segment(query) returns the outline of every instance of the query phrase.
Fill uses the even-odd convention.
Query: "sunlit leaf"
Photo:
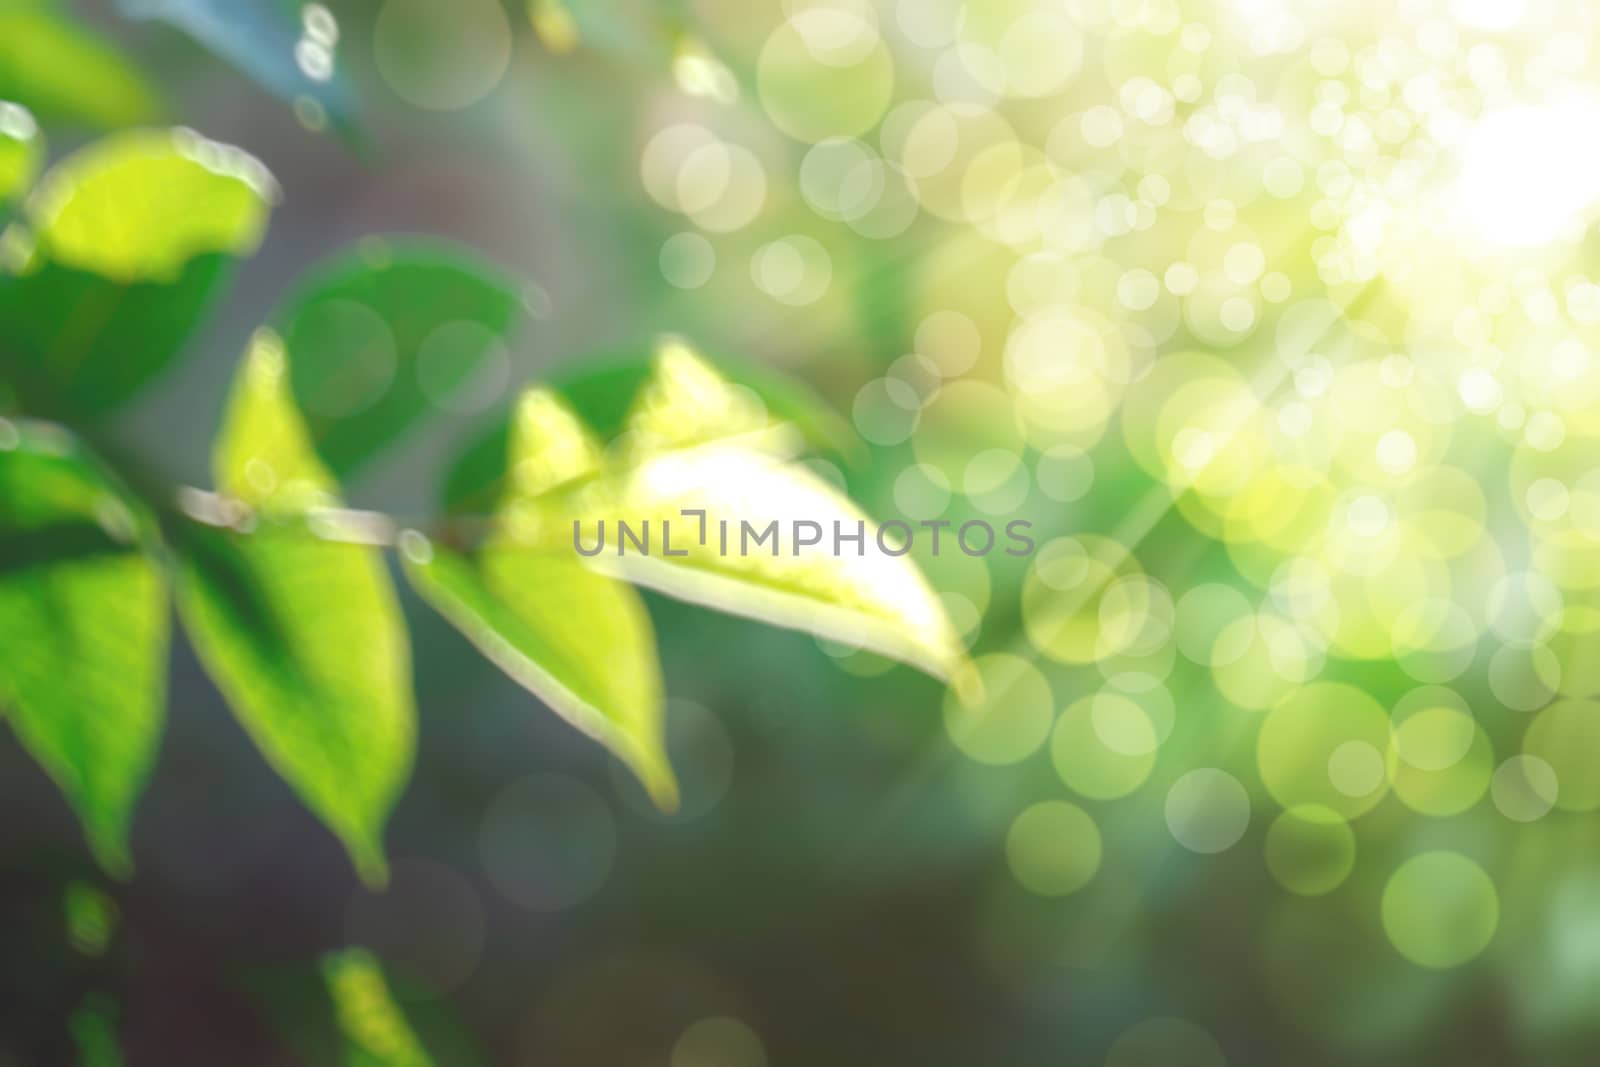
[[[391,994],[380,964],[371,954],[360,948],[325,955],[322,965],[324,976],[334,1007],[337,1025],[349,1044],[346,1067],[429,1067],[434,1062],[422,1045]]]
[[[154,761],[163,720],[167,635],[166,595],[157,566],[139,547],[149,535],[127,504],[68,435],[53,426],[0,420],[0,706],[26,749],[62,788],[82,822],[91,848],[104,868],[119,875],[130,870],[127,837],[135,804]]]
[[[89,32],[51,4],[10,1],[0,8],[0,97],[25,105],[46,123],[67,123],[102,128],[112,128],[152,121],[161,109],[159,96],[143,75],[108,42]]]
[[[353,1063],[374,1063],[372,1052],[362,1048],[342,1014],[351,1002],[336,1003],[335,996],[348,991],[348,986],[329,982],[330,969],[342,976],[361,972],[363,964],[344,968],[340,963],[354,954],[357,961],[367,954],[359,948],[328,954],[304,964],[285,962],[251,966],[238,976],[238,984],[247,995],[266,1028],[281,1040],[289,1061],[300,1067],[349,1067]],[[488,1062],[449,999],[439,997],[439,989],[404,966],[390,968],[377,977],[388,987],[394,1007],[403,1012],[403,1023],[436,1061],[455,1067],[480,1067]],[[382,964],[373,956],[367,956],[375,972]],[[354,1002],[361,1001],[359,988]]]
[[[877,527],[838,490],[807,470],[738,434],[717,441],[706,431],[720,421],[736,430],[742,428],[730,409],[739,399],[719,390],[714,372],[688,352],[664,353],[630,420],[624,466],[611,477],[612,490],[586,527],[587,544],[595,540],[592,520],[610,518],[613,531],[606,552],[593,561],[636,581],[689,600],[859,646],[908,662],[942,679],[964,680],[965,651],[936,594],[912,562],[876,536]],[[616,519],[638,526],[648,519],[660,538],[664,521],[672,524],[674,556],[662,552],[617,554]],[[796,548],[792,534],[796,522],[815,523],[820,544]],[[777,522],[779,538],[750,548],[743,537],[746,521],[758,535]],[[836,542],[838,532],[851,537],[861,532],[861,541]]]
[[[524,316],[521,295],[508,276],[472,252],[433,241],[408,240],[368,240],[317,268],[276,319],[291,354],[293,387],[319,451],[338,475],[345,476],[392,444],[424,416],[461,418],[500,398],[510,373],[509,347]]]
[[[119,8],[130,17],[162,20],[178,28],[275,95],[305,110],[310,107],[310,117],[331,121],[335,125],[348,129],[354,119],[354,96],[346,76],[335,60],[341,30],[327,6],[320,4],[289,5],[275,0],[119,0]]]
[[[43,138],[31,113],[20,105],[0,100],[0,226],[9,214],[9,207],[29,188],[35,177],[44,152]]]
[[[273,196],[273,184],[260,164],[237,150],[214,144],[187,132],[136,131],[105,139],[67,158],[43,176],[0,248],[0,309],[0,366],[32,411],[92,416],[116,406],[168,365],[201,323],[234,258],[251,254],[260,242]]]
[[[189,261],[205,253],[250,254],[259,246],[277,188],[263,164],[239,149],[206,140],[189,131],[140,130],[110,136],[70,156],[49,171],[29,201],[28,213],[36,254],[60,266],[91,272],[118,282],[174,281]]]
[[[597,355],[554,385],[597,433],[607,440],[629,429],[629,421],[647,388],[703,395],[710,406],[698,412],[699,425],[677,427],[673,432],[708,440],[761,429],[759,414],[764,413],[768,422],[793,427],[810,447],[849,456],[860,449],[849,423],[804,385],[765,369],[723,357],[710,359],[683,340],[668,335],[646,349]],[[682,368],[682,372],[665,380],[658,371],[663,361]],[[658,406],[674,399],[662,394],[650,401]],[[736,417],[733,422],[719,421],[724,415]],[[703,374],[689,367],[705,368]]]
[[[239,375],[214,455],[217,487],[250,507],[255,520],[247,532],[194,525],[183,531],[178,607],[199,656],[269,763],[344,843],[364,881],[380,883],[386,878],[382,828],[410,769],[415,733],[408,644],[394,591],[381,555],[368,547],[317,537],[314,507],[336,501],[336,486],[312,454],[303,424],[290,399],[282,343],[265,330],[253,343]]]
[[[662,808],[676,807],[677,789],[664,749],[661,682],[652,628],[639,595],[625,584],[587,569],[571,548],[563,486],[592,476],[599,467],[599,450],[566,407],[546,391],[527,393],[518,406],[517,431],[509,460],[513,484],[495,518],[493,535],[483,548],[470,556],[438,545],[408,553],[407,572],[418,591],[489,658],[574,725],[603,743],[629,766]]]
[[[707,419],[693,432],[708,440],[734,433],[763,432],[775,424],[793,428],[806,445],[832,453],[853,457],[860,447],[847,422],[803,385],[757,368],[718,359],[709,374],[739,387],[728,402],[739,416],[732,422]],[[649,349],[602,353],[586,360],[571,373],[551,384],[601,439],[612,439],[627,430],[628,418],[642,392],[653,383],[657,356],[686,355],[705,367],[710,365],[680,340],[668,336]],[[443,502],[452,510],[481,510],[491,505],[501,492],[509,427],[507,420],[474,441],[448,473]],[[797,445],[793,433],[779,433],[768,441],[786,455]],[[673,388],[693,388],[687,383],[676,383]],[[764,411],[767,422],[760,422],[758,414]]]

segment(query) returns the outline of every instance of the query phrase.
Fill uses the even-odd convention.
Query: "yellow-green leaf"
[[[784,452],[799,446],[798,434],[787,424],[770,419],[764,403],[753,390],[729,383],[683,341],[668,337],[656,347],[651,374],[637,394],[626,427],[628,447],[639,455],[738,437],[774,438]]]
[[[105,412],[126,400],[177,358],[223,287],[234,258],[255,250],[265,225],[273,186],[260,165],[238,150],[210,143],[189,132],[134,131],[114,136],[73,154],[46,174],[0,238],[0,369],[27,410],[78,420]]]
[[[186,130],[134,130],[110,136],[74,153],[48,171],[28,201],[27,213],[34,253],[59,266],[89,272],[121,283],[175,281],[189,261],[210,252],[247,256],[259,246],[276,193],[276,184],[264,166],[242,150],[214,142]]]
[[[73,440],[57,427],[0,420],[0,706],[25,747],[61,787],[78,814],[96,859],[110,872],[124,875],[131,867],[127,841],[133,810],[154,761],[163,720],[167,635],[166,594],[157,565],[139,548],[148,531]]]
[[[336,501],[331,482],[312,456],[302,420],[290,400],[281,344],[265,332],[256,339],[241,368],[214,459],[218,485],[253,510],[247,531],[189,527],[182,538],[178,598],[181,616],[202,661],[266,759],[345,845],[364,880],[377,885],[387,877],[381,837],[385,821],[407,777],[414,749],[415,717],[410,685],[409,646],[394,590],[380,553],[370,548],[318,537],[307,509]]]
[[[36,175],[44,147],[36,122],[28,110],[17,104],[0,99],[0,220],[4,219],[6,206],[21,196],[30,186]]]
[[[723,385],[711,369],[685,350],[662,354],[654,383],[647,387],[630,422],[624,466],[610,477],[610,489],[586,515],[585,544],[595,543],[597,518],[611,520],[606,552],[593,561],[632,580],[688,600],[860,646],[903,661],[945,680],[965,680],[966,652],[936,593],[907,556],[886,551],[875,534],[878,528],[843,494],[769,445],[782,426],[758,426],[737,388]],[[659,539],[653,553],[616,553],[618,518],[637,530],[647,520]],[[781,544],[775,555],[768,541],[750,551],[741,551],[746,521],[758,535],[777,521]],[[794,549],[792,533],[796,521],[816,523],[822,531],[821,544]],[[671,528],[673,557],[665,554],[659,541],[665,521]],[[853,541],[835,544],[835,529],[850,537],[865,532],[859,550]],[[725,528],[734,539],[727,550],[722,546]]]
[[[0,12],[0,98],[14,100],[28,107],[47,122],[110,128],[152,121],[161,109],[160,99],[150,83],[110,43],[80,27],[47,4],[9,1]]]
[[[337,487],[333,477],[316,454],[303,418],[289,395],[288,356],[280,336],[268,329],[256,333],[243,363],[213,450],[213,479],[219,492],[259,512],[277,517],[302,515],[311,508],[337,504]]]
[[[525,394],[518,406],[512,439],[508,495],[495,516],[492,536],[481,550],[470,556],[441,547],[412,544],[407,554],[407,573],[419,593],[513,679],[546,701],[558,714],[608,747],[634,771],[660,807],[676,807],[677,787],[665,754],[662,717],[663,697],[653,631],[640,596],[625,584],[587,569],[571,548],[566,487],[582,483],[598,469],[599,450],[567,408],[547,391]]]
[[[119,910],[114,899],[98,888],[86,882],[74,881],[69,883],[63,895],[63,909],[65,917],[67,940],[76,951],[87,957],[103,956],[118,925]]]
[[[391,994],[379,962],[367,950],[348,949],[323,956],[322,968],[338,1027],[349,1049],[345,1062],[349,1067],[431,1067],[433,1062]]]

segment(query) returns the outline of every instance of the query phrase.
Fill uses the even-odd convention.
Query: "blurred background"
[[[1589,1064],[1600,1036],[1600,702],[1600,487],[1591,457],[1600,434],[1600,289],[1590,215],[1600,199],[1595,11],[1553,0],[1337,2],[1125,0],[367,0],[285,8],[323,44],[292,53],[304,76],[348,89],[347,111],[260,79],[167,21],[81,2],[68,15],[120,47],[160,93],[163,119],[251,152],[282,187],[264,243],[178,365],[117,416],[107,434],[176,483],[203,484],[222,400],[247,339],[309,266],[372,235],[427,233],[477,249],[524,285],[524,319],[481,383],[345,488],[356,506],[427,515],[448,467],[516,388],[667,333],[807,383],[849,422],[861,445],[808,461],[878,518],[1031,520],[1040,545],[1034,557],[917,556],[987,681],[986,705],[970,717],[932,680],[866,653],[652,596],[683,808],[663,817],[611,757],[538,704],[407,593],[421,725],[416,769],[389,827],[390,888],[362,889],[339,846],[263,763],[182,641],[174,639],[167,734],[134,827],[134,876],[110,882],[92,864],[68,806],[8,733],[0,740],[0,1063],[261,1064],[395,1062],[342,1051],[318,961],[350,945],[369,949],[434,1063],[718,1067],[835,1063],[1192,1065]],[[89,139],[45,124],[54,157]]]

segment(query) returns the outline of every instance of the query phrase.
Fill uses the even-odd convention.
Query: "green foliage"
[[[339,483],[404,438],[487,368],[505,372],[524,315],[521,286],[470,252],[423,239],[369,239],[311,273],[248,348],[213,449],[215,492],[164,487],[112,455],[141,493],[131,497],[65,432],[37,422],[0,423],[11,439],[0,457],[0,638],[0,699],[25,745],[66,791],[103,866],[126,872],[128,823],[159,739],[170,585],[196,653],[265,759],[345,846],[363,880],[386,880],[383,827],[411,768],[415,729],[408,638],[381,548],[401,544],[411,585],[495,664],[628,765],[661,808],[676,806],[678,787],[665,753],[662,680],[650,618],[632,580],[714,607],[876,649],[945,678],[958,675],[965,655],[938,603],[910,562],[882,554],[769,559],[692,550],[686,559],[586,560],[573,550],[574,525],[607,517],[685,524],[680,509],[703,508],[711,522],[767,522],[804,508],[817,522],[861,520],[850,500],[791,459],[804,443],[848,451],[848,427],[805,391],[756,371],[738,370],[732,383],[677,339],[661,342],[651,359],[600,357],[557,389],[527,390],[509,419],[457,462],[445,495],[479,513],[454,511],[424,532],[342,506]],[[44,175],[0,245],[0,366],[7,398],[29,413],[85,423],[112,410],[175,358],[221,288],[231,262],[259,246],[276,186],[249,155],[186,132],[131,131],[78,150]],[[4,157],[12,195],[30,181],[35,155]],[[0,142],[12,152],[37,152],[25,133]]]
[[[519,474],[493,519],[494,530],[487,545],[472,555],[430,545],[408,554],[407,572],[418,591],[495,663],[580,729],[598,739],[630,766],[661,808],[676,807],[677,787],[664,751],[661,683],[650,622],[638,594],[625,584],[587,569],[565,539],[562,488],[599,470],[600,450],[568,410],[548,392],[534,391],[521,399],[508,466]]]
[[[50,0],[10,0],[0,12],[0,99],[12,100],[32,110],[43,122],[107,128],[150,122],[158,116],[163,106],[156,90],[113,46],[65,16]]]
[[[82,1067],[121,1067],[124,1061],[117,1040],[116,1005],[108,998],[99,994],[90,994],[72,1014],[69,1024],[70,1033],[78,1051],[77,1063]]]
[[[854,529],[865,518],[845,496],[785,457],[798,435],[751,389],[730,383],[678,339],[663,342],[641,387],[631,395],[611,448],[604,452],[565,399],[546,389],[525,394],[513,419],[509,453],[502,459],[501,500],[486,547],[470,555],[422,542],[409,561],[408,573],[421,593],[506,672],[625,759],[663,807],[677,796],[661,745],[660,699],[648,622],[627,587],[582,565],[570,540],[577,522],[677,523],[684,557],[634,555],[593,561],[627,578],[712,607],[873,649],[947,679],[966,680],[966,655],[938,600],[914,566],[899,556],[810,553],[800,556],[719,551],[719,525],[764,524],[787,514]],[[685,510],[704,511],[709,535],[700,540]],[[486,469],[484,458],[469,452],[468,461]]]
[[[234,258],[250,254],[259,245],[274,194],[271,178],[260,164],[245,154],[185,132],[138,131],[109,138],[71,155],[49,171],[28,199],[23,218],[6,234],[3,251],[11,269],[0,272],[0,320],[7,328],[0,340],[0,365],[30,411],[55,415],[95,416],[119,405],[172,361],[204,318]]]
[[[261,241],[276,188],[263,165],[240,150],[208,141],[189,131],[132,131],[98,141],[55,165],[34,193],[29,220],[37,254],[59,266],[90,272],[122,283],[174,281],[188,262],[203,253],[251,254]]]
[[[491,356],[502,358],[523,318],[521,297],[512,281],[474,255],[441,242],[419,239],[372,239],[314,269],[274,319],[292,354],[292,385],[320,453],[339,476],[348,476],[407,432],[442,399],[469,382]]]
[[[431,1067],[433,1062],[392,997],[380,966],[371,954],[360,948],[327,954],[323,961],[323,972],[334,1007],[338,1026],[347,1041],[345,1067]]]
[[[550,385],[589,428],[604,439],[623,434],[635,399],[657,371],[657,351],[671,340],[654,346],[637,346],[599,353],[582,361],[576,370],[553,380]],[[761,369],[719,356],[716,361],[718,375],[758,402],[772,420],[794,427],[809,446],[825,452],[852,458],[860,453],[860,444],[849,424],[809,388]],[[474,440],[449,471],[441,494],[444,507],[454,511],[475,511],[491,506],[504,492],[505,459],[511,425],[508,417]]]
[[[188,527],[181,542],[180,610],[195,647],[241,721],[270,763],[344,843],[364,880],[377,885],[386,878],[381,829],[410,769],[415,730],[407,642],[395,595],[379,554],[371,549],[320,538],[303,521],[320,504],[336,502],[334,482],[311,451],[303,424],[289,399],[283,350],[276,338],[264,332],[253,344],[239,375],[214,458],[216,483],[231,499],[250,509],[250,532]]]
[[[339,33],[332,17],[306,14],[304,5],[293,5],[274,0],[119,0],[118,8],[129,17],[162,20],[178,28],[281,99],[315,110],[311,118],[325,120],[346,131],[352,127],[355,107],[353,93],[343,71],[335,66],[333,54]]]
[[[153,763],[162,722],[167,621],[166,594],[149,551],[153,536],[126,497],[113,486],[67,434],[52,426],[0,420],[0,649],[0,703],[23,745],[64,791],[82,821],[92,850],[108,871],[123,872],[130,867],[127,840],[133,807]]]
[[[89,957],[98,957],[104,954],[115,932],[119,916],[117,904],[110,896],[93,885],[83,882],[71,882],[62,897],[68,942],[80,953]]]
[[[624,456],[606,494],[604,508],[627,518],[684,523],[685,511],[704,511],[704,535],[683,538],[681,559],[660,554],[619,556],[615,565],[629,578],[692,601],[878,651],[948,680],[964,674],[965,652],[938,599],[912,563],[865,545],[865,554],[728,552],[721,549],[721,529],[739,532],[746,521],[759,528],[776,519],[798,517],[819,523],[830,538],[837,526],[850,534],[866,519],[847,497],[810,471],[783,458],[787,425],[772,419],[757,397],[726,383],[684,345],[670,342],[659,353],[655,374],[635,399],[626,427]]]

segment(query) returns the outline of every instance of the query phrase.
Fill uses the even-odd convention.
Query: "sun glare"
[[[1508,106],[1489,112],[1475,124],[1462,149],[1460,174],[1454,190],[1458,216],[1477,237],[1492,245],[1519,248],[1539,246],[1581,235],[1600,196],[1600,147],[1591,134],[1600,124],[1600,98],[1592,94],[1576,94],[1545,103]]]

